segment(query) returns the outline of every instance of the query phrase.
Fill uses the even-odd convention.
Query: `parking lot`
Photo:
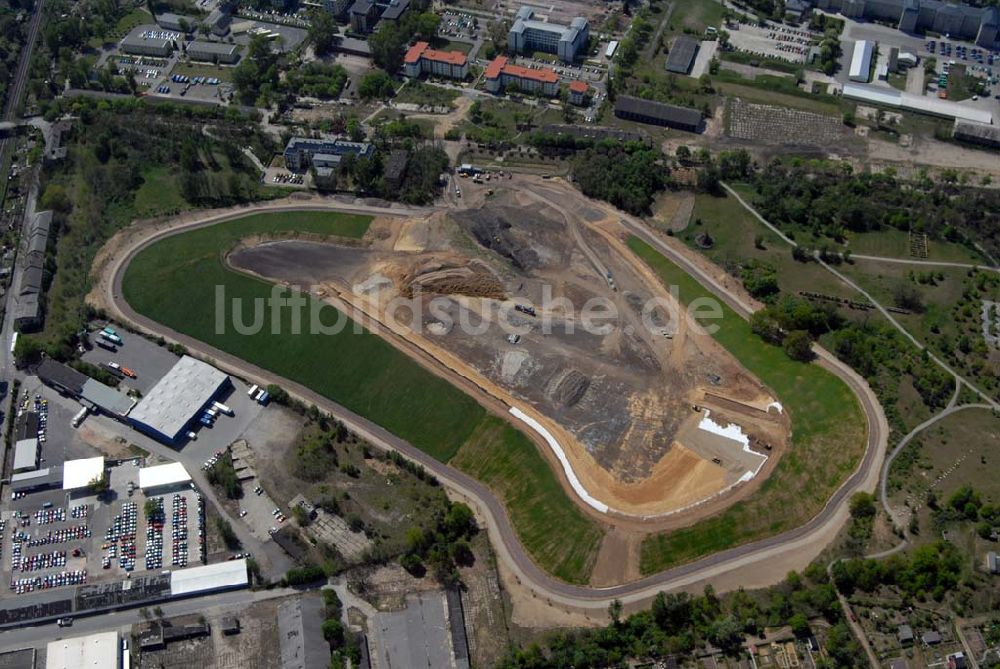
[[[11,501],[10,510],[0,525],[4,579],[13,593],[18,594],[83,583],[119,580],[131,573],[193,566],[204,562],[205,513],[203,497],[187,484],[146,497],[138,487],[140,458],[133,458],[111,467],[107,491],[98,497],[87,489],[75,491],[52,490],[27,494]]]
[[[85,352],[82,357],[84,361],[97,366],[102,366],[113,362],[136,372],[136,378],[121,378],[121,384],[126,387],[134,388],[144,395],[176,364],[178,357],[165,348],[140,336],[124,332],[118,332],[123,341],[122,345],[114,347],[115,351],[98,347],[98,333],[91,333],[89,340],[91,344],[91,350]]]
[[[729,25],[730,43],[739,50],[754,55],[797,63],[805,63],[812,43],[817,36],[807,31],[786,26],[770,25],[763,27],[749,23],[741,23]]]
[[[475,41],[480,35],[484,22],[471,14],[452,10],[443,12],[438,31],[438,35],[465,41]]]

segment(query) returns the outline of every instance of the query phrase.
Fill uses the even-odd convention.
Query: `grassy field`
[[[676,236],[708,257],[716,264],[728,270],[734,270],[749,259],[769,263],[777,270],[778,283],[782,291],[793,294],[802,291],[817,292],[837,297],[857,298],[857,294],[816,263],[800,263],[791,257],[791,247],[761,223],[732,196],[717,197],[706,194],[698,194],[688,227]],[[695,238],[706,232],[714,241],[711,249],[702,249],[696,245]]]
[[[685,0],[675,4],[670,23],[670,27],[679,31],[685,28],[702,32],[709,26],[720,27],[722,22],[723,4],[713,0]]]
[[[175,74],[184,75],[191,77],[198,76],[213,77],[225,82],[230,82],[232,79],[234,68],[208,64],[184,63],[178,62],[171,71],[171,75]]]
[[[758,77],[753,81],[743,79],[739,81],[732,78],[729,73],[722,71],[713,78],[713,84],[720,93],[730,97],[739,97],[749,102],[785,107],[838,117],[842,115],[842,109],[835,99],[828,97],[821,97],[801,91],[793,94],[769,89],[774,78],[764,79]]]
[[[189,206],[183,198],[180,193],[174,172],[165,167],[155,167],[147,170],[143,175],[143,183],[136,192],[134,204],[135,215],[139,218],[144,218],[182,210]]]
[[[408,103],[421,105],[442,106],[454,107],[453,101],[460,95],[458,91],[441,87],[415,80],[410,80],[398,93],[395,98],[396,103]]]
[[[848,247],[853,253],[907,259],[911,259],[909,234],[905,231],[890,228],[876,232],[852,234],[848,240]],[[928,240],[928,260],[969,263],[973,264],[985,262],[984,258],[973,249],[960,244],[944,241]]]
[[[794,429],[791,447],[762,487],[744,502],[730,508],[721,514],[679,531],[649,537],[644,541],[641,552],[641,573],[649,574],[720,550],[792,528],[816,514],[836,488],[855,468],[865,449],[864,418],[856,399],[848,387],[836,377],[818,366],[794,362],[779,348],[764,344],[750,329],[749,324],[683,271],[642,241],[632,237],[628,244],[661,278],[665,284],[678,287],[680,300],[686,304],[698,298],[710,298],[722,305],[723,319],[710,321],[721,328],[713,336],[747,368],[773,390],[792,419]]]
[[[218,253],[250,235],[279,235],[294,232],[354,238],[364,235],[371,218],[322,212],[300,212],[287,214],[258,214],[167,238],[139,254],[128,268],[124,286],[125,297],[136,310],[168,326],[289,378],[294,378],[322,394],[371,419],[443,461],[452,457],[484,414],[481,407],[441,379],[434,377],[373,333],[355,334],[347,327],[337,335],[305,334],[291,336],[290,310],[283,310],[279,333],[266,332],[251,336],[239,335],[229,320],[224,333],[215,331],[215,286],[226,286],[227,295],[244,297],[242,315],[246,323],[252,322],[251,300],[269,297],[271,289],[268,283],[227,270]],[[335,309],[324,308],[324,322],[334,322]],[[264,322],[270,324],[270,307]]]
[[[894,463],[890,475],[891,492],[900,500],[910,495],[922,502],[928,489],[932,487],[939,499],[945,500],[961,485],[966,483],[982,493],[984,500],[994,504],[1000,501],[1000,483],[995,474],[998,461],[995,447],[1000,436],[1000,418],[988,410],[970,409],[948,417],[921,433],[900,455]],[[936,479],[948,473],[940,480]]]
[[[535,447],[524,435],[498,418],[490,417],[481,423],[476,432],[453,460],[451,464],[482,481],[498,494],[505,503],[523,542],[533,548],[535,559],[548,567],[555,576],[571,582],[584,582],[592,569],[603,533],[600,528],[566,500],[566,495],[546,464],[538,462],[539,456]]]
[[[457,51],[467,55],[471,51],[473,44],[466,42],[450,40],[443,38],[436,38],[431,46],[435,49],[443,51]]]
[[[126,272],[123,292],[131,307],[173,329],[302,384],[381,425],[444,463],[456,458],[456,464],[472,473],[481,472],[487,484],[509,503],[513,521],[527,549],[541,567],[568,581],[586,582],[600,541],[600,530],[562,492],[554,473],[528,439],[489,415],[478,403],[445,381],[427,371],[379,337],[367,331],[356,333],[349,327],[336,334],[291,334],[290,310],[282,310],[278,334],[267,327],[257,334],[239,335],[229,320],[221,333],[216,326],[216,286],[225,287],[227,301],[240,297],[242,323],[253,323],[253,300],[270,296],[271,284],[227,269],[219,255],[247,236],[281,236],[299,232],[321,237],[360,238],[370,225],[370,217],[326,212],[297,212],[253,215],[166,238],[137,255]],[[559,547],[541,526],[549,518],[560,518],[562,526],[575,528],[573,534],[558,534]],[[331,306],[322,306],[321,322],[332,325],[342,316]],[[501,459],[495,448],[508,456],[506,468],[485,462],[484,454]],[[270,324],[272,315],[269,304],[263,311],[263,323]],[[517,488],[530,480],[530,491]]]

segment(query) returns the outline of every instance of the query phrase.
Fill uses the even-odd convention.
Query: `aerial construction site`
[[[685,524],[747,494],[766,478],[787,444],[790,422],[774,396],[699,326],[677,298],[626,246],[627,233],[618,217],[577,195],[561,200],[563,185],[534,181],[498,183],[486,198],[464,200],[463,207],[418,218],[384,217],[375,221],[361,245],[303,240],[249,240],[230,252],[226,262],[235,269],[302,289],[348,313],[524,431],[538,444],[576,501],[609,524],[652,529]]]

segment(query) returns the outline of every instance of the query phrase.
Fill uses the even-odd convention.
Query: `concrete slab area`
[[[397,612],[379,614],[374,623],[378,630],[378,637],[384,645],[376,650],[379,666],[385,669],[408,669],[419,667],[456,668],[444,594],[440,592],[430,592],[407,596],[407,608]]]
[[[711,61],[715,56],[719,45],[718,41],[702,41],[695,59],[690,75],[695,78],[699,78],[704,75],[709,73],[709,69]]]

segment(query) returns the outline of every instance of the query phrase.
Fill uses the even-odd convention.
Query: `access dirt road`
[[[317,406],[343,421],[347,427],[379,448],[396,450],[434,473],[451,493],[468,501],[477,511],[495,547],[497,555],[514,579],[551,605],[602,616],[614,598],[631,607],[646,604],[660,590],[695,588],[708,581],[721,591],[743,587],[761,587],[781,581],[790,569],[802,569],[831,541],[848,517],[847,500],[857,490],[874,490],[889,428],[875,397],[863,380],[825,351],[817,350],[821,363],[844,380],[857,396],[868,421],[868,443],[866,453],[857,470],[838,490],[818,515],[799,528],[759,541],[747,544],[626,584],[602,588],[570,585],[543,572],[524,551],[503,505],[483,484],[437,461],[387,431],[289,379],[276,378],[274,374],[165,327],[135,312],[122,298],[121,284],[126,268],[138,252],[165,237],[194,228],[207,226],[258,211],[289,211],[307,209],[332,209],[358,213],[420,215],[428,212],[334,202],[297,203],[288,201],[215,213],[201,213],[161,223],[130,228],[111,241],[95,265],[95,290],[89,299],[106,308],[113,317],[140,330],[182,344],[228,372],[255,382],[278,382],[294,396]],[[631,217],[622,217],[623,224],[693,276],[745,317],[753,310],[696,263]],[[568,189],[558,197],[572,197]]]

